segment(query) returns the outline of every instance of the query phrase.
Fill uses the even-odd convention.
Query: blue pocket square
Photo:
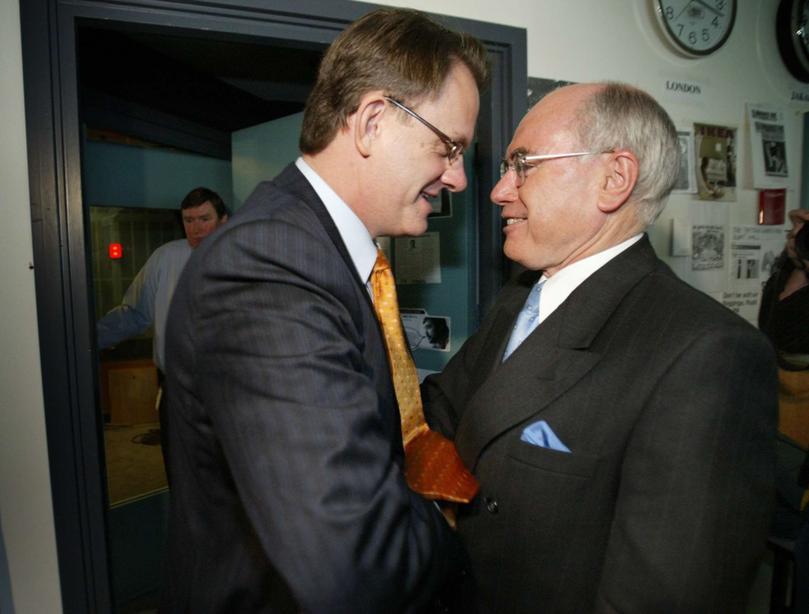
[[[563,443],[553,431],[546,421],[540,420],[526,427],[522,433],[520,439],[529,444],[562,452],[570,453],[570,449]]]

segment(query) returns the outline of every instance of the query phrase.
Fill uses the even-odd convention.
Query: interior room
[[[232,0],[210,3],[152,1],[75,3],[67,0],[18,1],[0,6],[2,165],[6,222],[0,229],[0,278],[5,286],[0,345],[15,350],[0,369],[0,612],[152,611],[159,588],[168,501],[154,407],[158,388],[150,332],[102,352],[93,347],[95,321],[116,305],[154,248],[183,235],[178,203],[190,189],[202,184],[218,192],[231,210],[237,212],[258,182],[272,177],[295,158],[303,108],[324,47],[349,21],[377,5],[413,7],[491,34],[488,52],[497,59],[492,91],[485,94],[474,153],[466,161],[471,188],[436,201],[426,236],[417,242],[393,239],[386,245],[396,266],[405,327],[419,369],[438,372],[477,327],[500,286],[515,272],[502,257],[500,222],[488,199],[498,163],[523,112],[559,83],[622,80],[649,91],[672,116],[691,164],[648,236],[657,253],[680,277],[755,325],[763,283],[769,274],[767,252],[779,249],[789,225],[783,211],[809,207],[806,124],[809,107],[809,72],[785,41],[790,27],[778,7],[804,4],[791,0],[734,1],[734,18],[709,50],[680,41],[659,0],[607,0],[591,3],[446,0],[439,6],[429,0],[309,2]],[[789,576],[789,553],[769,548],[749,597],[749,614],[769,612],[776,579]],[[757,112],[772,112],[780,129],[772,159],[762,152],[762,137],[752,130]],[[447,331],[440,344],[427,341],[426,322]],[[112,244],[122,247],[124,258],[110,257]],[[770,162],[779,170],[761,173]]]

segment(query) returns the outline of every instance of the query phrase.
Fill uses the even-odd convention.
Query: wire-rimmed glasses
[[[385,96],[386,100],[417,120],[433,132],[441,141],[445,145],[447,150],[446,155],[450,165],[454,163],[463,153],[465,148],[464,144],[455,141],[407,106],[391,97]]]
[[[521,151],[516,151],[507,159],[502,160],[500,164],[500,177],[505,176],[509,171],[514,170],[516,178],[516,186],[521,187],[525,180],[527,170],[536,166],[541,162],[555,159],[593,155],[597,155],[614,152],[614,150],[610,149],[601,151],[590,151],[563,153],[547,154],[537,154],[529,155]]]

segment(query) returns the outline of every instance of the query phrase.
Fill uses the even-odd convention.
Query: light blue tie
[[[512,333],[505,350],[502,361],[505,361],[518,346],[528,337],[538,324],[539,320],[539,303],[541,291],[546,280],[542,280],[534,285],[529,294],[522,309],[517,318]]]

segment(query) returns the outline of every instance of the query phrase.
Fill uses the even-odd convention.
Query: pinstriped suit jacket
[[[168,579],[161,610],[169,612],[412,612],[425,603],[455,563],[459,545],[436,508],[408,489],[402,475],[403,455],[398,413],[383,342],[370,299],[326,210],[307,181],[293,165],[272,181],[260,184],[242,209],[195,251],[182,276],[169,314],[167,360],[172,476]]]
[[[502,365],[500,359],[515,319],[537,274],[527,275],[505,289],[478,332],[461,349],[441,375],[429,378],[423,387],[430,421],[454,439],[461,455],[481,482],[480,496],[459,518],[459,533],[467,546],[479,592],[477,607],[486,612],[585,613],[589,612],[654,613],[743,612],[756,561],[764,547],[772,501],[774,431],[777,407],[775,362],[768,342],[757,330],[710,298],[681,282],[656,256],[646,237],[588,278]],[[545,420],[571,451],[570,455],[520,442],[522,429],[539,419]]]

